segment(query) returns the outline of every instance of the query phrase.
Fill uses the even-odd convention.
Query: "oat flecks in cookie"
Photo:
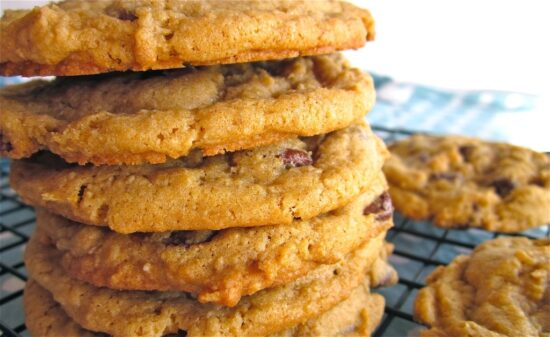
[[[335,264],[321,266],[294,282],[281,286],[265,290],[244,298],[233,309],[199,303],[194,299],[182,292],[155,292],[121,291],[95,287],[86,283],[68,277],[60,266],[61,254],[39,230],[28,244],[25,259],[30,277],[51,293],[66,313],[80,325],[87,329],[108,333],[114,336],[128,336],[143,335],[158,337],[182,330],[187,331],[188,336],[221,335],[241,336],[246,335],[266,335],[289,328],[325,312],[350,296],[351,292],[362,283],[369,268],[377,259],[386,259],[383,240],[385,232],[371,240],[356,250],[347,258]],[[242,324],[243,320],[250,324]]]
[[[200,157],[190,161],[183,159],[155,165],[123,166],[80,166],[63,164],[63,160],[44,153],[27,160],[14,161],[11,168],[10,183],[26,203],[41,207],[81,223],[106,226],[120,233],[216,229],[289,224],[300,219],[305,220],[346,205],[367,189],[372,181],[379,173],[387,154],[384,144],[372,133],[367,125],[361,122],[321,137],[295,139],[268,146],[211,157]],[[311,165],[286,167],[279,154],[289,148],[309,152],[315,150],[315,159]]]
[[[335,263],[368,240],[391,227],[391,220],[379,221],[377,216],[385,214],[383,209],[373,214],[363,215],[364,206],[371,203],[387,188],[382,173],[369,185],[369,190],[344,207],[308,220],[297,221],[289,225],[262,226],[255,228],[239,228],[216,231],[183,231],[156,233],[119,234],[104,228],[79,224],[37,208],[37,225],[63,254],[63,267],[70,276],[95,285],[116,289],[139,290],[182,291],[194,293],[200,302],[212,302],[231,306],[236,305],[242,296],[253,294],[263,289],[291,282],[323,264]]]
[[[366,41],[374,39],[374,22],[369,12],[342,1],[323,0],[311,1],[289,1],[279,0],[245,1],[208,0],[196,1],[162,0],[144,0],[122,1],[117,0],[87,1],[73,1],[69,0],[28,10],[6,10],[0,22],[0,38],[2,45],[0,56],[0,74],[5,76],[20,75],[28,76],[67,75],[80,75],[129,70],[140,71],[155,69],[181,68],[186,65],[232,64],[330,53],[339,50],[362,47]]]
[[[420,335],[427,337],[444,336],[464,336],[479,337],[492,336],[505,337],[528,336],[545,336],[550,334],[550,238],[531,240],[526,238],[516,237],[514,238],[499,238],[482,243],[468,256],[459,256],[447,266],[438,267],[427,279],[427,286],[420,290],[415,301],[414,310],[415,318],[431,328],[424,332]]]
[[[441,137],[422,135],[416,135],[388,146],[393,155],[383,168],[390,185],[390,192],[396,209],[409,217],[417,219],[432,219],[436,225],[446,228],[458,228],[477,227],[493,231],[518,232],[550,222],[550,158],[544,154],[509,144],[488,142],[473,138],[454,136]]]
[[[140,73],[116,73],[95,76],[60,78],[50,82],[40,80],[4,88],[0,92],[0,154],[16,159],[25,158],[42,149],[50,150],[70,162],[117,165],[122,164],[160,163],[189,154],[197,148],[207,155],[251,148],[301,136],[311,136],[326,133],[343,128],[363,116],[372,108],[374,101],[374,86],[370,76],[357,69],[350,68],[345,59],[337,54],[321,56],[276,61]]]

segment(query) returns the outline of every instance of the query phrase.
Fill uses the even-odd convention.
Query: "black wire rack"
[[[397,270],[400,276],[399,283],[395,286],[378,290],[386,299],[386,308],[384,317],[379,327],[374,334],[375,337],[417,336],[422,327],[412,319],[412,305],[418,289],[423,287],[426,276],[438,266],[448,264],[455,256],[468,253],[481,242],[501,236],[510,236],[510,234],[495,233],[477,229],[457,230],[446,230],[435,227],[429,221],[414,221],[403,217],[397,212],[394,217],[395,226],[389,231],[387,239],[395,245],[395,251],[389,260]],[[0,181],[0,337],[30,336],[25,326],[22,299],[24,285],[27,279],[27,274],[23,260],[24,247],[35,227],[35,218],[33,209],[23,204],[15,193],[9,186],[8,178],[9,166],[8,160],[2,159],[0,163],[1,172]],[[414,133],[408,130],[373,127],[374,131],[388,143],[407,136]],[[550,236],[550,225],[545,225],[516,235],[537,238]]]

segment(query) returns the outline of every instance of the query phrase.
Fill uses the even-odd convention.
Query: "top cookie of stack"
[[[307,55],[325,54],[339,50],[363,47],[365,40],[374,39],[373,20],[369,12],[344,2],[329,0],[313,1],[266,0],[244,1],[204,0],[198,1],[164,0],[153,1],[145,0],[124,1],[120,0],[85,1],[70,0],[33,9],[17,11],[7,10],[0,24],[0,39],[3,45],[0,61],[0,75],[44,76],[85,75],[116,71],[143,71],[157,69],[181,68],[186,65],[228,64],[288,58]]]
[[[57,79],[52,82],[37,81],[0,90],[0,154],[16,159],[25,158],[42,149],[48,149],[70,162],[117,165],[124,164],[159,163],[186,155],[193,149],[200,149],[207,155],[256,147],[296,137],[317,135],[343,128],[369,111],[375,101],[372,78],[356,69],[351,69],[339,55],[302,58],[289,60],[194,68],[190,65],[260,61],[331,52],[347,48],[358,48],[374,36],[373,21],[368,11],[338,1],[206,1],[67,1],[25,11],[7,11],[0,22],[0,37],[3,44],[0,56],[0,75],[80,75],[116,71],[185,68],[171,71],[120,74]]]

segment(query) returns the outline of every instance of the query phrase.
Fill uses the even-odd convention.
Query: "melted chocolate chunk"
[[[506,178],[500,178],[495,180],[494,180],[491,185],[495,190],[498,195],[502,197],[506,197],[516,186],[516,184],[510,180]]]
[[[304,166],[307,165],[312,165],[313,161],[310,154],[305,151],[294,149],[285,149],[280,155],[280,157],[287,168]]]
[[[117,18],[124,21],[135,21],[137,18],[137,16],[133,13],[127,10],[122,10],[118,12]]]
[[[452,181],[458,178],[459,176],[459,174],[452,172],[436,172],[438,173],[433,173],[430,175],[430,179],[433,180],[443,180]]]
[[[166,335],[166,337],[185,337],[187,336],[187,332],[184,330],[178,330],[177,333],[173,333],[173,334]]]
[[[85,191],[86,191],[87,186],[88,185],[84,184],[82,186],[81,184],[78,194],[78,202],[79,204],[82,200],[84,196]]]
[[[209,242],[215,236],[216,232],[214,231],[172,231],[170,236],[164,239],[163,242],[168,245],[189,245],[202,243]]]
[[[0,133],[0,152],[9,152],[13,150],[13,146],[11,142],[7,141],[7,139],[4,139],[4,137],[2,133]]]
[[[418,158],[419,161],[423,163],[427,163],[429,161],[430,157],[427,153],[420,153],[417,158]]]
[[[470,145],[464,145],[459,147],[459,152],[463,158],[464,161],[467,162],[470,160],[471,155],[474,148],[474,146]]]
[[[375,220],[382,221],[387,220],[391,218],[393,213],[393,207],[392,202],[390,196],[388,192],[384,192],[374,201],[369,205],[364,208],[363,215],[376,214]]]
[[[533,178],[530,182],[530,184],[536,185],[541,187],[545,187],[545,185],[544,180],[540,177],[535,177],[537,178]]]

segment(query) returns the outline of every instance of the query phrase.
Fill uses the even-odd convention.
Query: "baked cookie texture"
[[[350,297],[318,317],[314,318],[287,330],[270,335],[270,337],[289,337],[328,336],[340,337],[349,336],[370,336],[381,320],[384,308],[384,298],[380,295],[370,293],[367,281],[351,292]],[[66,336],[77,337],[106,337],[110,335],[86,330],[80,326],[65,313],[63,309],[53,298],[50,293],[33,280],[29,280],[26,285],[24,293],[24,300],[25,314],[27,318],[27,327],[33,336],[52,337]],[[167,335],[173,337],[182,336],[184,333]]]
[[[375,98],[373,82],[369,75],[357,69],[351,68],[340,54],[286,60],[141,73],[119,73],[91,76],[58,78],[52,81],[39,80],[0,89],[0,155],[18,159],[27,157],[42,149],[50,150],[69,162],[101,164],[126,164],[159,163],[186,155],[193,149],[201,149],[205,155],[251,148],[301,136],[310,136],[327,133],[344,127],[363,116],[372,108]]]
[[[196,65],[227,64],[294,57],[304,55],[325,54],[339,50],[362,47],[366,41],[374,38],[374,22],[369,12],[342,1],[321,0],[317,1],[294,1],[278,0],[234,1],[214,0],[192,1],[166,0],[134,0],[73,1],[69,0],[28,10],[6,10],[0,22],[0,39],[2,43],[2,52],[0,56],[0,74],[4,76],[21,75],[27,76],[68,75],[79,75],[128,70],[139,71],[157,69],[180,68],[189,64]]]
[[[286,285],[265,290],[242,299],[237,306],[230,308],[208,304],[201,304],[187,294],[179,292],[155,292],[121,291],[95,287],[86,283],[68,277],[60,266],[61,254],[51,243],[47,237],[38,231],[30,240],[25,255],[25,262],[31,278],[51,293],[55,301],[59,303],[68,316],[85,329],[107,333],[116,336],[162,336],[183,330],[190,336],[214,335],[219,336],[267,335],[293,327],[325,312],[344,300],[365,280],[365,273],[376,259],[386,260],[387,253],[384,247],[384,233],[373,239],[357,249],[349,258],[332,265],[323,265],[299,279]],[[389,279],[395,280],[395,271],[384,262],[386,267],[384,273],[390,275]]]
[[[100,287],[130,290],[183,291],[197,294],[198,301],[215,303],[232,306],[236,305],[242,296],[252,294],[263,289],[288,283],[307,273],[322,264],[332,264],[338,262],[367,241],[392,227],[392,212],[391,201],[384,204],[378,201],[389,197],[384,177],[381,172],[366,192],[344,207],[308,220],[297,221],[289,225],[283,225],[228,229],[219,231],[179,231],[150,234],[140,233],[126,235],[117,233],[101,227],[82,225],[37,208],[37,224],[63,254],[62,263],[68,275]]]
[[[477,247],[470,256],[459,256],[447,266],[438,267],[427,279],[427,287],[420,290],[415,301],[414,310],[415,318],[431,328],[420,335],[427,337],[460,336],[493,336],[498,337],[511,336],[548,336],[550,332],[550,238],[532,240],[520,237],[500,238],[484,242]]]
[[[550,222],[550,159],[548,155],[505,143],[486,142],[478,139],[458,136],[444,136],[415,135],[389,145],[389,149],[393,156],[385,163],[384,170],[390,185],[390,193],[397,210],[414,219],[432,219],[435,224],[444,228],[454,228],[477,227],[492,231],[509,232],[518,232]]]
[[[133,166],[71,166],[45,152],[28,160],[14,161],[11,168],[10,183],[26,203],[41,207],[81,223],[107,226],[120,233],[215,229],[289,224],[297,220],[305,220],[344,206],[366,190],[371,182],[379,173],[387,154],[386,148],[365,123],[361,122],[326,135],[296,139],[249,150],[209,157],[203,157],[198,153],[162,164]]]

